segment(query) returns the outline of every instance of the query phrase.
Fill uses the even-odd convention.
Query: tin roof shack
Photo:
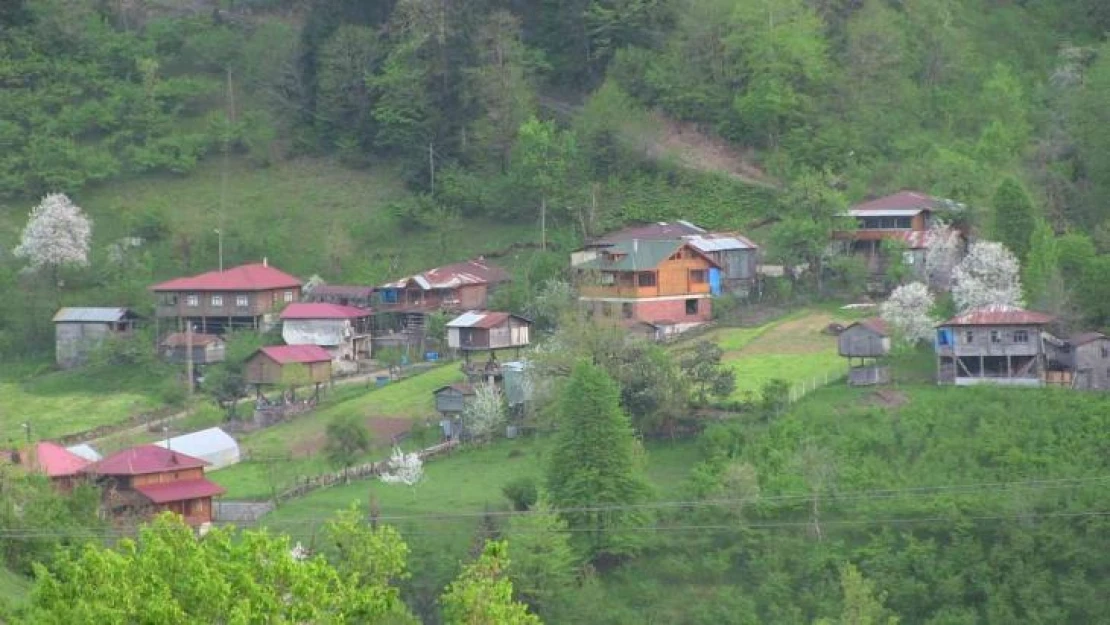
[[[880,318],[874,317],[853,323],[846,327],[838,336],[838,349],[839,355],[848,359],[849,365],[849,384],[855,386],[890,383],[890,369],[884,360],[890,353],[891,341],[885,322]]]
[[[469,352],[516,348],[519,355],[519,349],[530,344],[531,321],[518,315],[502,312],[469,311],[446,323],[447,331],[448,347],[462,351],[469,358]]]
[[[70,492],[83,477],[81,471],[91,463],[89,460],[57,444],[43,441],[32,445],[23,458],[23,463],[28,470],[39,472],[47,476],[54,487],[63,492]]]
[[[437,411],[446,416],[461,415],[465,410],[467,404],[476,393],[474,388],[471,384],[457,383],[441,387],[433,391]]]
[[[320,384],[330,382],[332,370],[332,358],[329,352],[316,345],[283,345],[262,347],[247,360],[245,368],[245,381],[256,386],[261,396],[261,386],[277,386],[294,390],[300,386],[314,385],[318,396]]]
[[[1087,332],[1062,340],[1045,341],[1049,356],[1049,371],[1068,371],[1072,375],[1070,382],[1073,388],[1084,390],[1110,390],[1110,338],[1098,332]]]
[[[359,360],[371,358],[371,310],[330,303],[294,303],[286,307],[281,314],[283,340],[290,345],[316,345],[326,350],[331,356],[335,373],[357,373]]]
[[[153,443],[157,446],[183,453],[209,463],[205,470],[214,470],[237,464],[240,460],[240,449],[236,440],[218,426]]]
[[[463,311],[487,308],[490,296],[498,286],[511,280],[507,271],[481,258],[439,267],[380,286],[376,289],[374,307],[374,341],[376,346],[397,346],[422,344],[425,338],[426,314],[439,311],[457,313]]]
[[[856,230],[842,230],[834,232],[834,239],[845,241],[849,253],[863,255],[872,276],[884,276],[892,261],[889,253],[891,245],[883,246],[884,241],[897,243],[896,249],[904,248],[904,259],[919,280],[925,276],[925,255],[927,247],[927,231],[939,217],[959,225],[964,206],[950,200],[935,198],[916,191],[902,191],[894,194],[863,202],[852,207],[843,216],[853,218],[856,223]]]
[[[110,336],[125,336],[133,332],[139,315],[127,308],[79,307],[67,307],[59,310],[53,318],[56,337],[56,362],[62,369],[70,369],[84,364],[92,352]]]
[[[182,516],[188,525],[197,526],[212,522],[212,498],[223,494],[225,490],[204,477],[204,468],[208,463],[200,459],[155,445],[142,445],[121,451],[98,462],[88,465],[81,471],[102,489],[102,506],[109,515],[118,521],[140,520],[149,518],[164,511],[170,511]]]
[[[719,284],[719,264],[685,240],[632,240],[620,242],[598,251],[597,257],[574,267],[579,285],[579,301],[588,313],[596,317],[616,319],[627,326],[637,321],[670,326],[678,332],[703,324],[711,318],[712,284]]]
[[[159,323],[167,319],[176,330],[183,330],[186,323],[192,323],[202,333],[222,334],[233,329],[265,329],[270,323],[270,315],[285,305],[299,300],[302,283],[299,279],[270,266],[264,258],[262,263],[247,264],[220,271],[213,271],[194,276],[174,279],[150,287],[157,297],[156,316]]]
[[[1043,334],[1045,326],[1054,320],[1052,316],[1009,306],[989,306],[971,310],[948,320],[938,325],[935,344],[938,372],[938,384],[970,385],[986,383],[1017,386],[1042,386],[1045,382],[1047,367],[1046,346]]]
[[[175,364],[185,364],[189,359],[189,352],[192,351],[192,362],[196,365],[204,365],[222,362],[226,359],[226,343],[221,337],[210,334],[176,332],[168,335],[161,341],[160,345],[163,357],[166,361]]]

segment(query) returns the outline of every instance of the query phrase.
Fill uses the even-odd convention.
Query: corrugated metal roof
[[[495,327],[505,322],[511,317],[515,317],[524,321],[529,321],[521,317],[510,313],[500,312],[474,311],[469,311],[459,316],[447,323],[447,327],[462,328],[480,328],[487,329]]]
[[[679,220],[675,222],[660,222],[628,227],[604,236],[595,241],[594,245],[605,245],[637,239],[642,240],[659,240],[676,239],[686,236],[706,234],[706,230],[684,220]]]
[[[508,281],[510,277],[507,271],[481,258],[471,260],[431,269],[418,274],[385,284],[380,288],[393,289],[398,289],[406,287],[410,281],[416,283],[423,290],[442,289],[452,289],[467,285],[494,284]]]
[[[290,319],[353,319],[370,316],[372,311],[355,307],[329,303],[309,303],[300,302],[288,304],[279,316],[282,320]]]
[[[138,485],[133,488],[156,504],[217,496],[223,494],[227,491],[218,485],[204,478],[197,479]]]
[[[938,326],[1007,325],[1041,325],[1049,323],[1055,320],[1053,316],[1010,306],[997,305],[977,308],[956,316],[944,322]]]
[[[333,296],[340,296],[369,298],[373,292],[373,287],[366,286],[346,285],[322,285],[314,286],[311,292],[312,296],[328,295]]]
[[[316,345],[280,345],[260,348],[259,352],[264,354],[279,364],[291,364],[296,363],[305,364],[330,361],[331,357],[327,351]]]
[[[242,291],[246,292],[301,287],[302,281],[265,263],[253,263],[230,268],[223,271],[213,271],[194,276],[177,278],[149,287],[154,291],[170,292],[191,291]]]
[[[890,216],[894,217],[905,216],[915,216],[926,210],[919,208],[917,209],[852,209],[848,211],[848,215],[855,217],[875,217]]]
[[[126,449],[84,468],[83,472],[92,474],[113,475],[139,475],[208,466],[206,461],[175,451],[168,450],[156,445],[148,444]]]
[[[755,249],[754,245],[735,236],[714,236],[710,237],[702,236],[691,236],[685,238],[692,246],[701,251],[707,253],[712,252],[734,250]]]
[[[34,463],[38,469],[50,477],[59,477],[76,475],[82,469],[90,464],[89,460],[69,450],[51,442],[40,442],[35,445],[35,451]]]
[[[1086,332],[1074,336],[1067,339],[1067,342],[1074,346],[1080,346],[1098,340],[1103,340],[1107,338],[1105,335],[1099,332]]]
[[[673,240],[640,240],[622,241],[613,245],[605,250],[596,258],[583,262],[579,268],[615,271],[637,271],[654,269],[682,247],[688,247],[701,254],[705,254],[683,239]],[[717,266],[716,262],[706,257],[711,264]],[[618,255],[612,259],[610,255]]]
[[[127,308],[89,307],[67,307],[59,309],[53,318],[53,322],[94,323],[114,323],[129,317],[133,318],[139,316]]]
[[[96,462],[102,459],[102,456],[92,447],[86,443],[75,445],[65,448],[70,452],[91,462]]]
[[[922,210],[931,209],[937,204],[937,199],[923,193],[914,191],[903,191],[866,201],[851,207],[852,212],[860,211],[874,214],[878,211],[882,211],[912,209],[918,212]]]
[[[847,326],[849,328],[857,325],[869,329],[878,334],[885,336],[888,334],[887,325],[885,321],[879,317],[871,317],[858,321]]]

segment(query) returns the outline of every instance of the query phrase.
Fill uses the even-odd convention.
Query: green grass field
[[[19,575],[1,566],[0,567],[0,606],[6,604],[14,606],[21,603],[26,600],[30,587],[30,580]]]
[[[47,366],[17,365],[0,365],[0,430],[4,438],[0,444],[7,444],[9,439],[17,441],[26,435],[22,423],[30,423],[34,440],[48,439],[87,430],[102,425],[123,422],[135,415],[163,408],[163,404],[155,395],[162,380],[150,376],[147,372],[122,369],[94,369],[59,372],[50,372]]]
[[[336,415],[359,414],[373,433],[378,431],[373,450],[364,457],[366,461],[384,458],[391,441],[382,435],[383,426],[393,429],[423,420],[435,420],[433,389],[462,379],[462,374],[454,362],[377,389],[356,386],[338,387],[338,401],[328,400],[318,411],[292,421],[245,436],[240,446],[255,459],[212,473],[213,480],[228,489],[227,498],[257,499],[271,497],[275,488],[281,490],[299,476],[308,476],[335,470],[321,454],[327,425]]]

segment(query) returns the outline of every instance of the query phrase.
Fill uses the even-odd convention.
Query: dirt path
[[[121,430],[92,439],[81,441],[93,445],[114,439],[121,439],[144,434],[171,424],[176,421],[186,418],[190,413],[187,409],[159,419]],[[337,379],[332,382],[336,386],[373,382],[379,376],[389,376],[389,369],[381,369],[366,373]],[[238,405],[250,404],[255,400],[251,396],[239,400]]]

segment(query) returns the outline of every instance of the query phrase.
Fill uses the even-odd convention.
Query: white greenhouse
[[[235,439],[218,427],[211,428],[172,438],[155,443],[159,446],[207,461],[210,465],[205,470],[214,470],[236,464],[240,461],[240,449]]]

